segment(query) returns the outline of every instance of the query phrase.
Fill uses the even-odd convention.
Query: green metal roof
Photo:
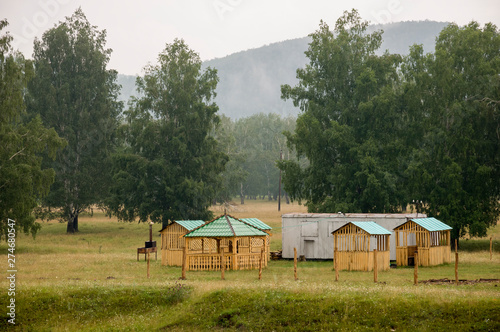
[[[425,229],[432,232],[433,231],[439,231],[450,230],[453,228],[446,224],[432,217],[428,217],[430,218],[415,218],[410,220],[414,222]]]
[[[257,228],[249,225],[235,218],[228,215],[224,215],[215,219],[210,222],[199,227],[186,234],[185,237],[224,237],[247,236],[267,236],[268,234]]]
[[[392,233],[383,227],[372,221],[354,221],[346,224],[338,228],[334,231],[331,233],[334,233],[340,229],[347,226],[347,225],[352,224],[360,228],[367,233],[371,235],[391,235]]]
[[[202,220],[176,220],[174,222],[185,228],[189,231],[190,231],[205,224],[206,223]]]
[[[364,222],[359,221],[355,221],[351,223],[353,224],[367,232],[368,234],[373,235],[391,235],[391,232],[386,229],[383,227],[372,221],[362,221]]]
[[[271,230],[272,228],[260,220],[256,218],[241,218],[240,220],[260,229],[261,230]]]

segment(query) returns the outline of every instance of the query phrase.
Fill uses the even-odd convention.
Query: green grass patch
[[[229,329],[263,331],[267,330],[284,331],[359,330],[435,331],[456,330],[492,331],[500,329],[500,309],[497,301],[493,299],[471,301],[467,299],[448,301],[423,295],[419,297],[408,294],[402,294],[397,298],[385,296],[381,291],[363,292],[337,293],[333,291],[321,294],[300,293],[276,290],[266,290],[259,292],[240,290],[218,290],[205,295],[192,304],[189,310],[172,322],[163,326],[163,330],[182,328],[197,330]]]
[[[473,239],[469,240],[463,239],[459,241],[459,250],[462,251],[472,252],[487,251],[489,252],[490,248],[490,241],[489,239],[485,240],[481,239]],[[492,251],[496,253],[500,253],[500,240],[498,239],[493,239],[492,244]]]
[[[16,296],[16,327],[25,330],[36,330],[51,329],[58,326],[73,326],[79,330],[84,330],[90,326],[106,323],[114,318],[124,316],[134,316],[147,314],[152,310],[165,310],[187,299],[191,292],[191,288],[177,282],[169,286],[160,288],[156,287],[122,287],[118,286],[110,287],[95,286],[91,287],[68,287],[54,288],[50,287],[34,288],[20,291]],[[7,294],[1,294],[0,303],[4,304],[8,302]],[[3,317],[5,319],[2,326],[8,327],[7,318]]]

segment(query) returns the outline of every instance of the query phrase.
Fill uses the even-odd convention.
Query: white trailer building
[[[291,213],[282,215],[282,258],[294,258],[294,248],[297,248],[297,253],[300,257],[302,255],[307,259],[333,259],[334,243],[332,232],[342,226],[353,221],[372,221],[392,232],[390,238],[390,260],[396,260],[396,249],[395,238],[393,229],[413,218],[422,218],[427,217],[425,214],[419,213],[385,214],[363,213],[338,213],[334,214],[312,213]]]

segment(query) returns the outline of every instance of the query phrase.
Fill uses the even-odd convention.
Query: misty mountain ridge
[[[300,111],[290,100],[285,102],[281,98],[281,85],[286,84],[293,86],[297,84],[296,72],[297,68],[304,68],[309,61],[304,53],[312,39],[308,36],[274,43],[257,48],[239,52],[220,58],[204,61],[202,65],[203,70],[208,67],[217,68],[220,81],[217,87],[217,95],[215,101],[219,107],[219,112],[233,119],[243,118],[259,113],[274,113],[284,116],[297,116]],[[384,30],[382,47],[376,53],[381,56],[386,50],[393,54],[407,55],[411,45],[422,44],[425,53],[434,52],[435,41],[441,30],[449,23],[430,21],[420,21],[416,22],[402,22],[379,25],[370,25],[368,33],[378,30]],[[118,74],[118,83],[122,85],[120,100],[127,102],[130,97],[136,95],[135,84],[136,76]]]

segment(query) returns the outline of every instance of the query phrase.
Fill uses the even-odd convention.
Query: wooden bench
[[[157,248],[156,246],[154,247],[145,247],[137,248],[137,262],[139,259],[139,254],[145,254],[145,259],[146,261],[146,257],[147,253],[155,253],[155,260],[157,260]]]

